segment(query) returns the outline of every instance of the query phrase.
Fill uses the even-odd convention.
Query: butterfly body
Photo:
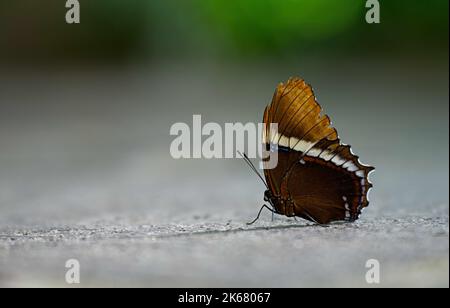
[[[341,143],[336,130],[332,127],[329,117],[321,114],[321,107],[316,101],[312,88],[299,78],[292,78],[285,84],[280,84],[275,92],[272,102],[266,109],[264,113],[264,121],[266,128],[263,139],[266,148],[269,152],[269,161],[272,155],[278,155],[276,168],[265,168],[264,172],[268,188],[263,197],[272,207],[274,213],[291,217],[298,217],[321,224],[325,224],[335,221],[354,221],[358,219],[362,209],[368,206],[367,194],[372,186],[368,179],[368,175],[375,168],[361,164],[358,157],[351,152],[350,146]],[[277,124],[278,128],[277,132],[273,132],[269,127],[273,123]]]
[[[283,215],[288,217],[292,217],[297,216],[296,212],[295,211],[295,205],[292,199],[283,197],[283,196],[273,196],[270,190],[266,190],[264,195],[264,199],[265,201],[270,203],[276,214]]]

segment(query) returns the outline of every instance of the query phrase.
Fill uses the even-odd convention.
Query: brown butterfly
[[[271,206],[264,205],[259,212],[255,220],[251,224],[258,220],[262,210],[267,207],[273,213],[293,217],[299,217],[320,224],[327,224],[334,221],[354,221],[358,219],[362,209],[368,206],[368,192],[372,185],[368,179],[369,173],[375,168],[361,163],[356,155],[352,153],[350,146],[341,143],[335,128],[332,128],[329,116],[321,114],[321,107],[317,102],[312,88],[301,78],[290,78],[286,84],[280,83],[276,90],[271,104],[266,107],[263,120],[266,126],[263,137],[263,142],[269,157],[263,161],[266,181],[261,178],[267,187],[263,199]],[[278,162],[275,168],[271,169],[266,168],[267,161],[274,155],[278,155]],[[278,124],[277,133],[270,129],[271,122]],[[246,156],[247,163],[251,163]]]

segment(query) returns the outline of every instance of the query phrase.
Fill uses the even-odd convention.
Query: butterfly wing
[[[264,172],[267,184],[273,195],[279,196],[281,193],[281,186],[283,177],[291,165],[300,159],[301,154],[300,152],[290,153],[286,148],[276,147],[274,145],[269,138],[271,138],[269,124],[275,122],[269,122],[268,118],[269,114],[269,106],[265,109],[264,118],[264,122],[266,125],[266,129],[263,136],[263,142],[269,155],[264,161]],[[273,161],[274,154],[278,156],[276,160],[278,162],[274,168],[268,168],[268,161]]]
[[[363,208],[368,206],[367,193],[372,186],[368,179],[368,174],[375,168],[361,164],[358,157],[351,152],[350,146],[341,144],[336,129],[332,127],[329,117],[321,114],[322,109],[316,100],[312,88],[301,78],[292,78],[285,84],[281,84],[277,87],[271,104],[267,106],[264,115],[265,130],[263,140],[271,155],[278,155],[278,165],[273,169],[264,169],[266,180],[273,195],[286,199],[293,200],[295,215],[321,223],[326,223],[338,220],[356,220]],[[277,133],[270,129],[270,123],[278,123]],[[279,212],[286,213],[288,209],[278,208]]]

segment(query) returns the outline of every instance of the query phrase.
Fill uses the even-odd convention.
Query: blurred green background
[[[363,21],[366,10],[364,0],[168,0],[99,0],[81,1],[81,25],[67,25],[64,21],[66,9],[64,0],[0,0],[0,62],[4,64],[19,63],[77,63],[85,61],[107,62],[154,61],[160,59],[182,60],[187,59],[238,59],[249,60],[283,57],[297,57],[305,52],[358,54],[362,52],[376,52],[389,53],[406,49],[417,50],[448,50],[448,0],[411,1],[398,0],[381,2],[381,24],[371,26]]]

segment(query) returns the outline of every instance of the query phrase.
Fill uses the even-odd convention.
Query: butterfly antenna
[[[237,152],[244,160],[247,164],[255,173],[261,180],[266,187],[267,188],[269,187],[261,175],[257,170],[256,168],[245,153],[242,154],[240,151],[237,151]]]

